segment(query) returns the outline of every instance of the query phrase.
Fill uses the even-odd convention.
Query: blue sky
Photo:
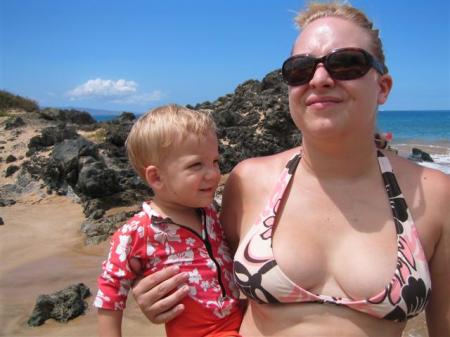
[[[278,68],[288,55],[298,32],[293,22],[296,11],[304,6],[304,1],[295,0],[119,0],[0,0],[0,89],[5,90],[37,100],[41,106],[64,107],[72,106],[121,111],[143,112],[155,106],[171,102],[192,105],[208,100],[212,101],[234,90],[237,85],[249,79],[261,79],[269,72]],[[364,10],[380,29],[388,65],[394,80],[394,88],[388,103],[381,110],[413,110],[450,109],[450,0],[421,1],[417,0],[353,0],[351,4]]]

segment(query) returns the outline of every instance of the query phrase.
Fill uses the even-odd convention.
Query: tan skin
[[[289,278],[311,292],[340,297],[367,298],[377,293],[389,283],[395,270],[397,249],[394,223],[376,158],[376,149],[373,142],[377,106],[386,102],[392,85],[390,75],[380,75],[373,69],[362,78],[349,81],[337,81],[332,79],[323,66],[319,65],[312,80],[303,86],[290,87],[289,96],[291,115],[303,134],[303,156],[283,201],[273,240],[273,250],[279,266]],[[426,311],[430,337],[450,336],[450,218],[450,177],[440,172],[422,167],[386,151],[415,223],[430,269],[432,284],[432,295]],[[406,323],[397,323],[380,319],[341,306],[307,303],[271,305],[250,301],[240,331],[245,336],[401,336]],[[239,164],[231,173],[224,193],[221,220],[232,248],[236,249],[239,242],[256,220],[271,194],[280,173],[291,156],[301,150],[297,148],[273,156],[250,159]],[[294,45],[293,54],[310,53],[321,57],[336,48],[359,47],[372,52],[369,34],[351,22],[338,18],[321,18],[306,26]],[[184,294],[180,291],[162,301],[163,290],[169,283],[159,285],[159,295],[146,293],[154,281],[144,280],[135,287],[135,294],[141,306],[148,305],[143,311],[155,322],[180,313],[176,300]],[[175,283],[174,278],[165,281]]]

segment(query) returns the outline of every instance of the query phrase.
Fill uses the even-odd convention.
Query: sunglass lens
[[[361,51],[355,50],[347,50],[345,51],[338,51],[329,55],[326,64],[327,70],[331,73],[332,77],[338,80],[350,80],[355,79],[361,77],[366,74],[369,70],[371,66],[367,56]]]
[[[282,73],[285,80],[289,85],[301,85],[307,83],[311,79],[314,72],[316,64],[314,58],[305,56],[299,57],[293,57],[287,60],[284,64],[282,69]]]

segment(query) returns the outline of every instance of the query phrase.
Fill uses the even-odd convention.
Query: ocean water
[[[420,163],[421,165],[434,168],[450,174],[450,110],[436,110],[434,111],[381,111],[378,113],[377,124],[380,132],[391,132],[393,137],[391,144],[393,148],[397,149],[400,155],[407,157],[411,152],[412,147],[416,147],[429,153],[433,159],[435,163]],[[97,121],[107,121],[117,117],[117,115],[93,115]]]
[[[389,131],[393,133],[394,139],[398,142],[409,141],[412,139],[418,139],[430,142],[450,142],[450,110],[437,110],[435,111],[380,111],[378,114],[378,126],[381,131]]]
[[[379,111],[377,120],[378,128],[381,132],[391,132],[393,136],[391,146],[399,151],[399,154],[407,157],[413,147],[421,149],[429,153],[434,161],[434,163],[430,163],[422,162],[421,165],[437,169],[442,171],[447,174],[450,174],[450,110],[435,110],[431,111]]]

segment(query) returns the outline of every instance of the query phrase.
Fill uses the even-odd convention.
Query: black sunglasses
[[[325,56],[318,58],[308,54],[295,55],[290,57],[283,63],[282,70],[282,75],[285,82],[291,86],[297,86],[306,84],[313,78],[316,68],[319,63],[323,63],[324,67],[332,78],[336,80],[353,80],[364,76],[372,67],[382,75],[387,73],[387,67],[377,60],[368,52],[362,49],[356,48],[343,48],[341,49],[335,49]]]

